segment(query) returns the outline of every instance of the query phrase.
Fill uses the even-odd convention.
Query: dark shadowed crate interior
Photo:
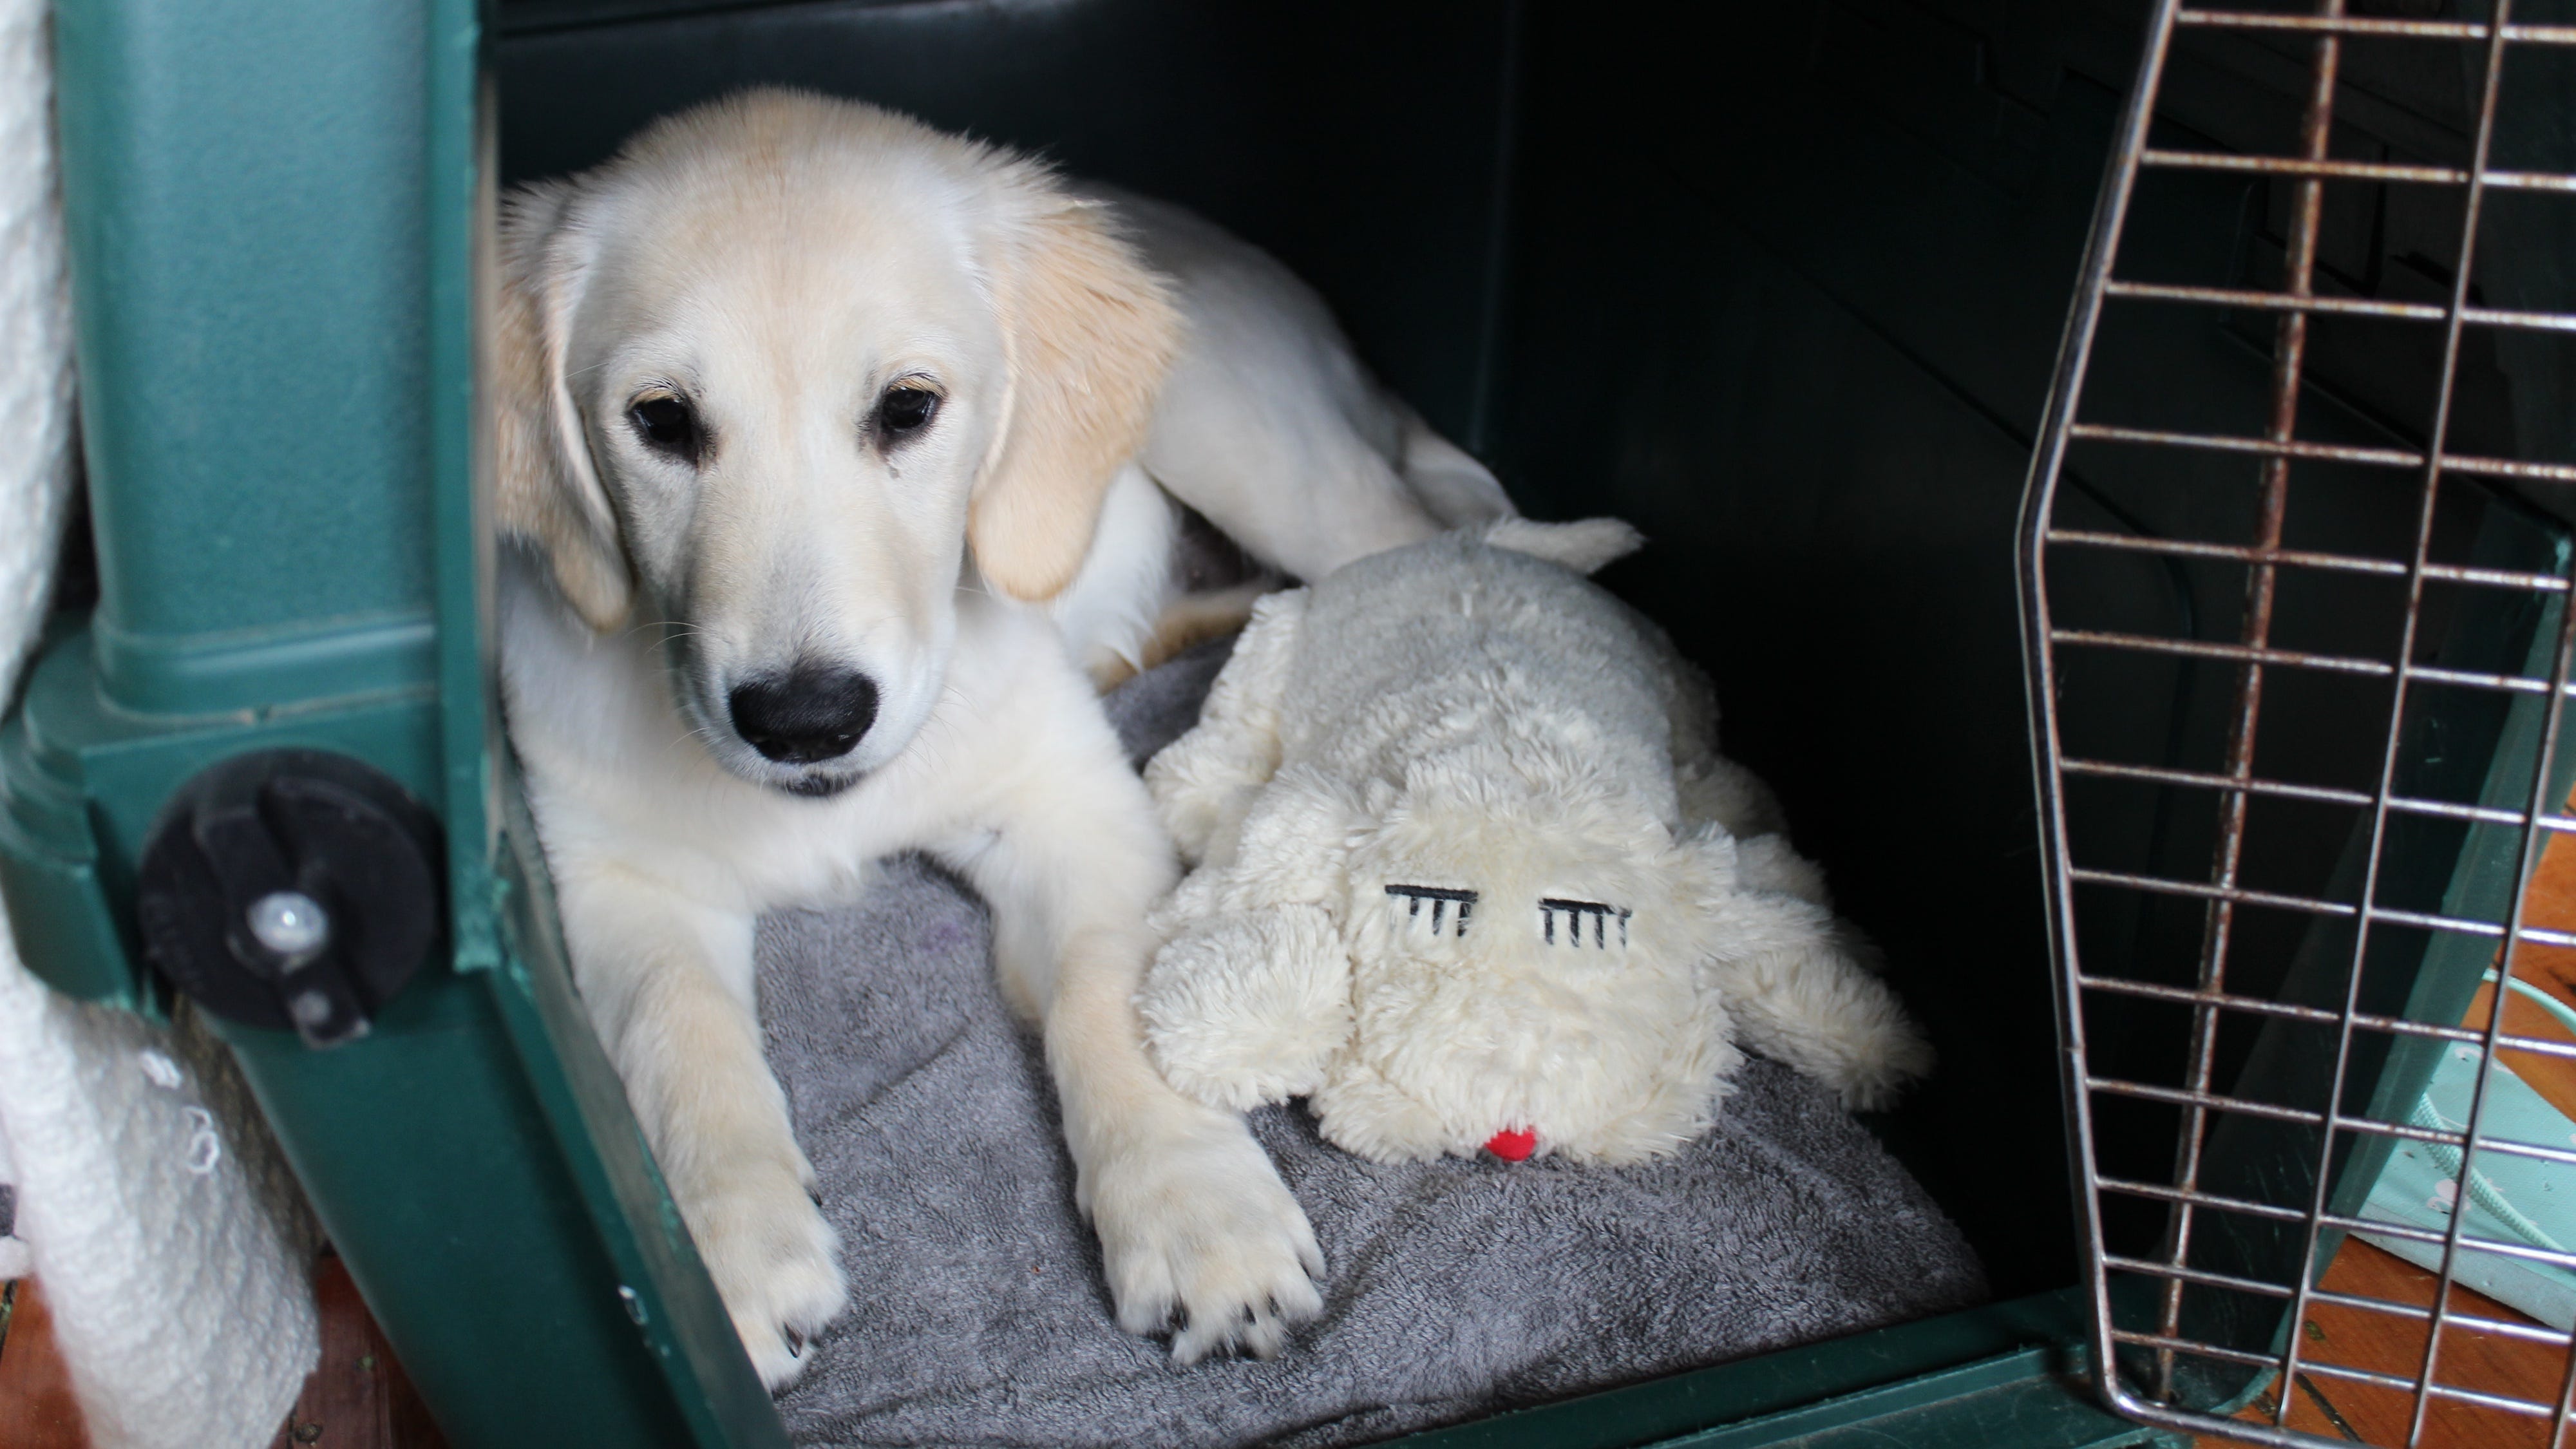
[[[2143,32],[2143,0],[1829,0],[1616,9],[1540,3],[1206,4],[1193,0],[805,1],[501,0],[483,32],[504,183],[591,166],[650,118],[751,83],[792,84],[879,102],[1198,209],[1272,251],[1327,295],[1369,362],[1542,517],[1623,514],[1654,542],[1605,576],[1717,676],[1729,751],[1765,775],[1943,1054],[1938,1076],[1874,1128],[1953,1216],[1987,1263],[1998,1304],[1444,1432],[1441,1443],[1575,1444],[1840,1442],[2113,1444],[2148,1436],[2089,1405],[2015,598],[2015,515],[2106,155]],[[595,1051],[584,1043],[506,784],[491,858],[458,845],[458,882],[497,878],[484,907],[460,884],[458,938],[508,970],[425,978],[371,1040],[324,1067],[257,1033],[229,1033],[349,1257],[353,1271],[449,1429],[474,1442],[560,1442],[612,1402],[638,1444],[777,1443]],[[487,1263],[546,1265],[567,1301],[504,1343],[447,1329],[431,1261],[440,1185],[484,1173],[564,1207]],[[2199,34],[2177,54],[2161,127],[2214,149],[2278,149],[2306,84],[2303,62],[2264,41]],[[2130,239],[2137,270],[2261,283],[2280,264],[2282,195],[2258,178],[2160,178],[2162,223]],[[2262,330],[2221,312],[2134,339],[2092,386],[2101,404],[2218,415],[2269,364]],[[2129,757],[2193,761],[2224,747],[2227,671],[2169,664],[2104,675],[2068,720]],[[356,1103],[450,1091],[457,1041],[493,1067],[487,1112],[523,1130],[455,1148],[438,1172],[326,1147],[381,1130]],[[2065,607],[2163,632],[2233,638],[2238,585],[2182,566],[2116,556],[2072,584]],[[478,769],[456,682],[471,677],[470,631],[439,657],[449,717],[443,758],[424,714],[296,738],[374,756],[453,808]],[[2389,60],[2350,68],[2352,144],[2457,145],[2461,78]],[[66,5],[75,247],[89,166],[125,135],[78,108],[81,77],[144,75],[119,46],[177,11],[77,0]],[[2445,261],[2394,193],[2328,219],[2331,265],[2373,296],[2443,285]],[[2356,437],[2403,438],[2422,424],[2391,403],[2432,360],[2359,334],[2336,346],[2315,390]],[[86,787],[123,795],[82,899],[118,903],[129,828],[185,770],[243,744],[212,726],[155,735],[150,767]],[[2072,485],[2100,529],[2154,533],[2243,491],[2217,469],[2198,493],[2082,458]],[[428,97],[347,81],[348,94],[419,110],[436,184],[470,154],[471,70],[433,59]],[[2097,813],[2108,859],[2205,861],[2205,825],[2146,804]],[[2087,944],[2141,974],[2188,967],[2192,921],[2143,911]],[[488,1362],[515,1350],[581,1355],[546,1400],[494,1403]],[[2314,886],[2345,843],[2326,828],[2270,832],[2261,869]],[[451,189],[428,205],[430,295],[452,305],[463,230]],[[2322,645],[2371,626],[2367,608],[2322,594],[2285,600],[2286,619]],[[2316,734],[2350,703],[2325,690],[2268,705],[2281,738]],[[2514,506],[2470,503],[2454,526],[2533,547]],[[105,968],[65,989],[151,1006],[152,990]],[[2359,489],[2326,525],[2362,537],[2392,521]],[[435,607],[448,626],[470,616],[471,595],[443,563]],[[363,1199],[399,1177],[415,1195],[372,1232]],[[472,4],[422,0],[450,51]],[[75,660],[31,688],[30,714],[74,688]],[[100,548],[113,604],[122,546],[103,522]],[[2467,631],[2512,651],[2529,620]],[[2259,954],[2286,964],[2299,942],[2285,926]],[[409,375],[454,378],[453,347]],[[605,1285],[641,1284],[621,1317]],[[2512,430],[2501,404],[2474,425]]]

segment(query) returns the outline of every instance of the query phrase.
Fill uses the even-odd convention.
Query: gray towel
[[[860,903],[833,913],[778,913],[759,933],[760,998],[769,1051],[842,1242],[853,1307],[816,1342],[804,1378],[779,1400],[796,1443],[807,1445],[1338,1445],[1374,1439],[1967,1306],[1986,1292],[1977,1259],[1929,1197],[1821,1087],[1772,1062],[1749,1061],[1715,1131],[1675,1159],[1626,1170],[1459,1160],[1381,1167],[1327,1146],[1298,1107],[1257,1111],[1252,1125],[1311,1217],[1330,1264],[1324,1317],[1299,1329],[1281,1359],[1172,1366],[1163,1348],[1116,1329],[1093,1238],[1075,1215],[1054,1104],[1034,1038],[1011,1019],[990,977],[987,916],[969,891],[925,861],[890,861]],[[1220,641],[1138,677],[1109,698],[1123,741],[1140,760],[1188,726],[1227,651]]]

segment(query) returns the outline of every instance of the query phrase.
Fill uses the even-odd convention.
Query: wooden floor
[[[2563,1390],[2569,1355],[2562,1349],[2455,1329],[2446,1332],[2435,1377],[2440,1382],[2554,1404]],[[2405,1445],[2413,1409],[2411,1395],[2304,1371],[2292,1389],[2287,1427],[2328,1438],[2391,1446]],[[2303,1358],[2415,1378],[2421,1369],[2428,1334],[2425,1322],[2379,1312],[2317,1304],[2305,1325]],[[2435,1401],[2418,1444],[2427,1449],[2540,1449],[2549,1441],[2547,1422],[2450,1401]],[[2346,1241],[2322,1283],[2332,1291],[2424,1306],[2432,1304],[2435,1276],[2364,1242]],[[2529,1318],[2468,1290],[2454,1288],[2452,1311],[2527,1323]],[[2274,1402],[2269,1391],[2237,1417],[2270,1423]],[[2214,1436],[2198,1441],[2207,1449],[2237,1442]]]
[[[315,1269],[315,1295],[321,1323],[321,1357],[271,1449],[445,1449],[445,1443],[362,1303],[340,1259],[326,1255]],[[40,1285],[30,1280],[7,1285],[12,1307],[0,1326],[0,1449],[89,1449],[89,1441],[55,1342]]]
[[[87,1449],[88,1440],[52,1330],[50,1315],[38,1285],[29,1280],[9,1283],[0,1289],[7,1299],[6,1318],[0,1318],[0,1449]]]
[[[2438,1382],[2555,1404],[2564,1392],[2570,1356],[2563,1349],[2454,1329],[2445,1334],[2436,1375]],[[2309,1373],[2292,1386],[2288,1426],[2322,1436],[2392,1447],[2406,1444],[2413,1407],[2410,1395]],[[2428,1330],[2424,1322],[2385,1313],[2321,1306],[2309,1316],[2303,1355],[2415,1379],[2421,1371]],[[2546,1421],[2454,1402],[2438,1402],[2428,1413],[2421,1445],[2430,1449],[2539,1449],[2550,1440]],[[2323,1282],[2333,1291],[2428,1307],[2432,1301],[2435,1276],[2364,1242],[2345,1244]],[[2548,844],[2524,904],[2528,925],[2576,932],[2576,838],[2561,835]],[[2562,1113],[2576,1118],[2576,1058],[2507,1050],[2500,1059]],[[2515,975],[2565,1002],[2576,1004],[2576,949],[2525,945],[2515,955]],[[2504,1029],[2513,1034],[2564,1042],[2572,1037],[2545,1009],[2517,994],[2508,996]],[[2454,1289],[2453,1310],[2528,1324],[2529,1318],[2465,1289]],[[2482,990],[2463,1024],[2486,1027],[2495,991],[2491,987]],[[2238,1417],[2270,1422],[2274,1405],[2269,1395]],[[2213,1447],[2234,1442],[2213,1437],[2200,1442]]]

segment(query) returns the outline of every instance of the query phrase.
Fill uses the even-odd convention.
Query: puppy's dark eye
[[[897,443],[916,435],[930,423],[938,410],[939,396],[930,390],[912,385],[898,384],[884,392],[871,419],[875,430],[886,443]]]
[[[646,446],[658,453],[694,467],[699,463],[705,451],[706,434],[695,410],[686,399],[675,395],[664,394],[643,398],[631,406],[629,417]]]

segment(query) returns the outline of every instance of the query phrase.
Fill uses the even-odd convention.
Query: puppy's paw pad
[[[1240,1121],[1227,1117],[1220,1128],[1164,1143],[1158,1152],[1141,1146],[1100,1167],[1090,1195],[1119,1324],[1125,1331],[1148,1335],[1178,1320],[1171,1347],[1175,1361],[1186,1364],[1231,1348],[1270,1358],[1281,1351],[1289,1326],[1320,1314],[1323,1301],[1314,1281],[1324,1270],[1323,1257],[1305,1215]]]
[[[732,1322],[765,1389],[775,1392],[793,1383],[803,1372],[806,1341],[783,1334],[777,1326],[758,1318],[735,1314]]]
[[[846,1284],[837,1262],[838,1238],[792,1172],[758,1188],[737,1187],[704,1203],[697,1214],[700,1252],[764,1385],[775,1391],[793,1381],[804,1368],[809,1341],[846,1306]]]

